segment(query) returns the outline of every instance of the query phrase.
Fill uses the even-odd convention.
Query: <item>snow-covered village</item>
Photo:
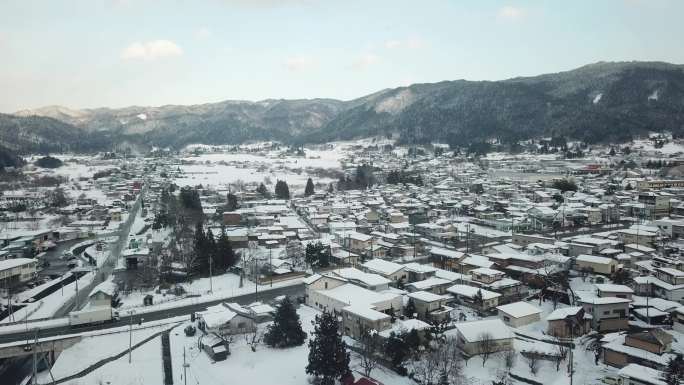
[[[404,146],[379,138],[296,148],[269,141],[237,146],[192,145],[179,152],[158,148],[146,154],[106,153],[90,156],[64,154],[28,157],[23,167],[6,170],[2,184],[0,355],[3,383],[78,384],[222,384],[234,377],[258,384],[494,384],[665,384],[678,373],[684,351],[684,240],[684,181],[662,173],[655,165],[664,165],[674,176],[684,155],[684,145],[674,138],[656,136],[617,147],[564,143],[568,151],[558,151],[545,140],[524,142],[518,153],[492,152],[477,157],[439,144]]]
[[[424,1],[400,0],[2,0],[0,8],[0,385],[684,385],[684,1],[678,0],[446,0]]]

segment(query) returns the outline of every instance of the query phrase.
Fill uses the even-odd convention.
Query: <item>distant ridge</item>
[[[493,139],[509,142],[541,136],[563,136],[592,143],[613,141],[620,142],[651,131],[670,131],[677,135],[684,135],[684,66],[660,62],[598,62],[565,72],[497,81],[444,81],[383,90],[351,101],[328,99],[293,100],[272,99],[261,101],[228,101],[187,106],[171,105],[156,107],[135,106],[117,109],[104,108],[77,110],[56,106],[19,111],[14,115],[0,115],[0,144],[19,151],[35,150],[36,142],[79,150],[95,149],[123,141],[148,145],[180,147],[189,143],[230,144],[253,140],[273,139],[288,142],[319,142],[382,135],[396,135],[405,142],[445,141],[455,145],[465,145],[471,142]],[[4,136],[10,126],[21,132],[14,136]],[[85,143],[79,144],[74,141],[80,138]],[[56,139],[51,131],[59,133]]]

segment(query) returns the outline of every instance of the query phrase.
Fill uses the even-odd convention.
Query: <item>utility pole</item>
[[[257,258],[253,258],[254,262],[254,269],[255,297],[255,302],[259,301],[258,300],[258,273],[257,262]]]
[[[36,329],[36,333],[35,335],[33,347],[32,374],[32,383],[33,385],[37,385],[37,353],[38,333],[38,329]]]
[[[14,321],[15,319],[13,312],[12,304],[11,299],[11,289],[7,288],[8,294],[8,303],[9,315],[8,319],[11,321]]]
[[[416,256],[416,241],[415,224],[415,220],[414,223],[412,225],[412,230],[413,248],[413,259],[415,262]],[[415,154],[414,155],[415,157]]]
[[[213,287],[212,274],[212,270],[213,260],[212,256],[209,256],[209,278],[210,288],[209,293],[213,293]]]
[[[351,260],[351,239],[349,231],[347,234],[347,244],[348,256],[348,260]],[[338,272],[342,269],[340,268],[342,267],[338,266]]]
[[[183,373],[184,385],[187,385],[187,377],[186,370],[189,366],[188,362],[187,364],[186,361],[186,355],[185,348],[184,346],[183,355]]]
[[[469,252],[469,245],[470,229],[470,225],[468,222],[466,225],[466,254],[470,253]]]
[[[76,299],[75,297],[76,305],[76,310],[79,310],[79,296],[78,281],[79,279],[78,274],[74,273],[76,280],[75,279],[76,284],[75,289],[76,287]]]
[[[270,281],[270,287],[274,286],[273,285],[273,274],[272,255],[272,248],[269,247],[269,255]]]
[[[132,358],[132,326],[133,316],[134,312],[132,311],[133,310],[129,311],[129,340],[128,359],[128,363],[131,364]]]

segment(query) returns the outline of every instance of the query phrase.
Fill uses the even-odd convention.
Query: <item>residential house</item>
[[[621,330],[627,329],[628,325],[629,307],[630,299],[613,297],[597,297],[593,298],[588,298],[580,299],[580,302],[586,313],[592,315],[592,328],[601,332]]]
[[[214,333],[220,336],[247,333],[256,330],[256,323],[252,316],[246,311],[238,313],[234,307],[231,307],[223,303],[206,308],[208,309],[197,313],[199,329],[208,334]]]
[[[444,295],[439,295],[431,292],[423,291],[415,291],[407,295],[410,301],[412,301],[415,307],[418,318],[422,320],[430,322],[447,320],[449,318],[452,308],[447,306],[446,303],[450,300],[450,296]]]
[[[380,259],[373,259],[366,262],[361,265],[364,270],[371,273],[378,274],[394,282],[404,281],[405,283],[408,279],[408,273],[403,265]]]
[[[620,368],[626,366],[631,363],[649,367],[655,369],[661,370],[665,368],[670,360],[674,355],[666,352],[670,349],[672,341],[672,336],[664,331],[657,329],[651,329],[647,331],[631,333],[620,333],[616,335],[608,335],[604,337],[602,348],[602,359],[605,364]]]
[[[575,260],[576,269],[581,271],[584,270],[595,273],[607,275],[613,274],[617,270],[618,266],[618,262],[615,260],[610,258],[602,257],[591,255],[579,255]]]
[[[652,368],[636,364],[629,364],[619,369],[618,374],[617,385],[667,385],[665,381],[662,380],[663,376],[663,372]]]
[[[513,345],[514,334],[506,324],[499,319],[488,319],[475,321],[459,323],[455,324],[455,332],[459,346],[465,354],[470,356],[477,355],[482,353],[483,345],[481,341],[485,339],[491,340],[490,352],[510,350]],[[452,334],[451,330],[446,334]]]
[[[342,308],[342,325],[345,334],[358,340],[366,333],[373,331],[382,331],[391,328],[391,316],[384,312],[378,311],[372,308],[361,304],[362,305],[353,305]]]
[[[453,295],[458,302],[463,303],[471,307],[481,311],[485,311],[493,308],[497,306],[501,294],[472,286],[459,284],[448,287],[446,291]]]
[[[546,318],[547,324],[547,334],[561,338],[575,337],[583,335],[591,331],[591,314],[585,312],[584,308],[580,306],[572,307],[559,308],[550,313]]]
[[[502,305],[497,307],[499,318],[508,326],[516,328],[532,323],[540,321],[541,310],[535,306],[528,303],[520,301],[518,302]]]

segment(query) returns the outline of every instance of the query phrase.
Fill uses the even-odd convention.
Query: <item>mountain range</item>
[[[278,140],[290,143],[321,142],[391,134],[403,143],[446,142],[455,146],[493,139],[508,142],[544,136],[559,136],[589,142],[621,142],[652,131],[669,131],[678,136],[684,135],[684,66],[660,62],[600,62],[564,72],[496,81],[444,81],[383,90],[354,100],[344,101],[332,99],[233,101],[183,106],[104,108],[74,110],[59,105],[0,115],[0,144],[17,152],[82,151],[104,150],[121,143],[178,148],[190,143],[234,144],[252,140]]]

